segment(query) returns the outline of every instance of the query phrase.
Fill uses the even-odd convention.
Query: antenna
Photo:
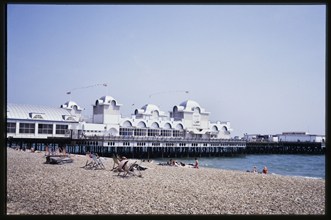
[[[163,94],[168,93],[184,93],[188,94],[190,92],[186,90],[169,90],[171,91],[166,91],[154,93],[149,95],[149,99],[150,98],[155,95]]]
[[[82,87],[74,88],[69,91],[66,92],[67,95],[70,95],[70,99],[71,99],[71,95],[73,91],[77,90],[90,88],[98,86],[102,86],[106,87],[110,84],[106,83],[98,83],[100,84],[96,84]]]

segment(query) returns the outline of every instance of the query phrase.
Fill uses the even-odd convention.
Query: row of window
[[[88,132],[101,133],[103,131],[99,130],[83,130],[83,132],[87,132],[88,134]]]
[[[35,124],[33,123],[19,123],[19,133],[22,134],[34,134],[35,132]],[[52,134],[53,132],[53,124],[38,124],[38,134]],[[56,125],[56,129],[55,133],[58,134],[64,134],[66,133],[68,129],[68,125]],[[16,133],[16,123],[9,123],[11,122],[7,123],[7,133]]]
[[[147,129],[135,128],[137,129],[129,128],[120,128],[120,133],[119,131],[120,136],[151,136],[156,137],[154,136],[169,137],[184,137],[184,131],[182,130],[167,130],[151,129]]]

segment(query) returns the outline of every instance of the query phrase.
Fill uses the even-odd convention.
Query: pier
[[[324,154],[326,149],[324,144],[320,142],[247,142],[246,144],[246,148],[245,150],[246,154]]]
[[[130,158],[148,159],[153,158],[172,158],[195,157],[218,157],[235,156],[247,154],[325,154],[325,145],[319,142],[247,142],[242,140],[226,139],[194,139],[172,138],[165,138],[151,137],[147,138],[131,137],[115,137],[106,139],[103,137],[94,137],[96,138],[82,139],[60,138],[34,139],[23,139],[7,138],[7,147],[18,148],[22,150],[34,148],[35,150],[44,151],[47,145],[53,151],[60,147],[65,148],[67,153],[78,154],[84,154],[88,151],[92,152],[104,157],[111,157],[116,154]]]

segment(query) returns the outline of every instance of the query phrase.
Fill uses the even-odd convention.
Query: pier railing
[[[247,142],[243,140],[231,139],[215,139],[181,138],[144,137],[113,137],[109,138],[98,137],[87,139],[54,138],[44,139],[7,139],[7,147],[18,147],[21,149],[26,149],[33,148],[41,151],[45,150],[45,145],[54,149],[61,147],[65,147],[68,153],[84,154],[88,151],[94,152],[107,157],[117,154],[133,158],[177,157],[196,157],[231,156],[249,154],[324,154],[327,148],[319,142],[270,142],[266,141],[262,142]]]

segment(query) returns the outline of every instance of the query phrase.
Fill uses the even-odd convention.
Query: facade
[[[81,122],[81,108],[74,102],[67,102],[59,108],[54,108],[50,107],[29,105],[21,104],[7,104],[7,138],[30,138],[47,139],[48,137],[69,138],[71,134],[70,133],[70,129]]]
[[[254,134],[253,134],[244,134],[243,140],[244,139],[245,141],[252,142],[259,142],[270,141],[274,141],[273,136],[271,135]]]
[[[8,103],[7,108],[7,138],[32,138],[36,139],[59,138],[68,138],[80,140],[96,137],[101,137],[110,139],[115,137],[164,138],[197,139],[231,139],[231,128],[229,122],[209,122],[209,113],[196,102],[192,100],[188,100],[174,106],[171,112],[168,114],[162,111],[155,104],[147,104],[138,109],[135,109],[131,117],[122,117],[120,112],[121,104],[111,96],[103,96],[95,101],[93,108],[92,122],[89,122],[82,117],[82,110],[74,101],[69,101],[62,105],[58,108]]]
[[[261,142],[265,141],[274,142],[320,142],[324,143],[325,141],[325,136],[321,135],[309,134],[305,132],[284,132],[281,134],[272,135],[252,134],[244,134],[243,140],[250,142]]]
[[[325,136],[321,135],[311,134],[309,134],[305,132],[284,132],[281,134],[277,134],[278,140],[280,142],[320,142],[324,143],[325,141]]]

